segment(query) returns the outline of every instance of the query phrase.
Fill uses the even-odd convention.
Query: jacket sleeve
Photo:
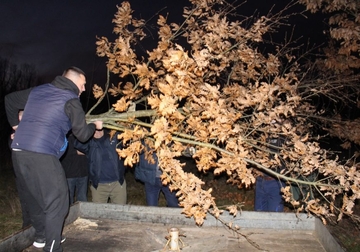
[[[75,139],[74,142],[74,148],[84,153],[84,154],[88,154],[90,146],[89,141],[85,143],[80,142],[79,140]]]
[[[96,128],[95,124],[91,123],[87,124],[85,118],[85,112],[84,112],[81,104],[78,98],[76,98],[68,101],[65,105],[65,112],[70,119],[72,128],[72,131],[74,135],[78,140],[82,142],[85,142],[93,135]]]
[[[32,89],[33,88],[31,88],[20,91],[13,92],[5,96],[5,108],[8,121],[11,127],[18,125],[19,121],[19,110],[23,110],[25,107],[27,100]]]

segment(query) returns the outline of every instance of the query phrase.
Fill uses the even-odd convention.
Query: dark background
[[[116,4],[120,6],[122,1],[108,0],[104,1],[98,0],[54,0],[50,1],[38,0],[2,0],[0,4],[0,56],[19,64],[24,63],[34,65],[39,76],[46,82],[50,81],[67,67],[73,65],[80,67],[87,73],[89,83],[97,83],[105,80],[106,70],[104,60],[96,56],[96,36],[103,36],[111,38],[113,26],[112,20],[117,10]],[[181,14],[184,6],[191,4],[186,0],[130,0],[134,17],[149,20],[147,32],[156,36],[157,31],[153,25],[157,19],[156,13],[160,13],[165,16],[169,14],[169,20],[179,22],[182,18]],[[307,18],[299,15],[289,19],[290,26],[284,26],[280,32],[274,35],[278,40],[282,40],[287,32],[288,37],[293,25],[295,25],[295,37],[302,37],[302,41],[306,41],[311,38],[312,43],[321,44],[323,24],[322,17],[309,14]],[[272,14],[278,11],[291,1],[281,0],[266,1],[252,0],[240,6],[238,10],[239,16],[233,18],[241,18],[241,16],[262,15],[268,13],[273,5]],[[147,50],[153,39],[150,37],[141,43],[143,48]],[[305,9],[299,5],[290,9],[287,13],[297,12]]]
[[[0,55],[17,63],[27,63],[35,66],[38,73],[46,83],[51,80],[69,66],[75,65],[83,69],[87,74],[89,82],[96,83],[105,79],[106,67],[103,60],[96,56],[96,37],[106,36],[111,38],[113,26],[112,20],[117,10],[116,5],[120,5],[121,1],[108,0],[104,1],[98,0],[54,0],[50,1],[34,0],[2,0],[0,4]],[[144,1],[138,0],[131,0],[130,4],[134,11],[133,15],[138,18],[150,19],[155,13],[161,10],[164,16],[168,12],[175,16],[181,14],[183,5],[189,1],[181,0],[174,1],[166,0]]]

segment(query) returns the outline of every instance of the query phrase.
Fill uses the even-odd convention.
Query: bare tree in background
[[[37,76],[35,68],[33,66],[26,64],[18,65],[13,63],[7,59],[0,58],[0,118],[6,118],[4,103],[4,99],[5,95],[11,92],[21,90],[37,85]],[[9,163],[10,156],[10,152],[8,144],[9,137],[11,132],[11,127],[8,125],[7,120],[3,120],[0,126],[0,140],[1,150],[0,158],[1,168],[6,168],[6,164]]]

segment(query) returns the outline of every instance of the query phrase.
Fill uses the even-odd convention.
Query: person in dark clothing
[[[31,225],[31,221],[29,211],[24,198],[23,199],[24,195],[19,193],[22,190],[21,185],[18,181],[18,180],[15,175],[15,179],[16,187],[18,192],[19,198],[22,214],[22,219],[23,223],[22,224],[22,229]],[[9,146],[11,150],[11,147],[12,141],[15,135],[15,130],[13,130],[13,131],[9,138]],[[23,110],[20,110],[18,116],[20,122],[23,114]]]
[[[161,191],[164,195],[166,200],[166,205],[169,207],[179,207],[179,203],[176,196],[176,192],[170,190],[168,185],[163,185],[160,176],[162,172],[161,171],[158,165],[158,160],[157,156],[155,152],[152,153],[152,161],[146,160],[146,151],[149,151],[149,149],[140,152],[139,162],[135,168],[135,179],[139,180],[143,182],[145,186],[146,202],[148,206],[158,206],[158,202],[160,193]]]
[[[33,246],[42,247],[44,251],[58,252],[62,250],[61,243],[62,239],[61,235],[65,217],[69,209],[68,189],[64,171],[59,160],[67,148],[67,142],[66,135],[70,129],[79,140],[85,141],[91,137],[96,129],[102,129],[102,120],[87,124],[85,118],[85,114],[79,99],[80,94],[85,90],[86,77],[83,71],[75,67],[71,67],[64,71],[63,76],[58,76],[50,83],[24,90],[11,93],[5,96],[5,106],[7,118],[11,127],[16,131],[11,145],[12,151],[12,159],[15,173],[22,190],[18,193],[23,195],[31,218],[31,223],[35,230],[35,239]],[[19,123],[18,114],[19,110],[24,110],[22,119]]]
[[[69,190],[69,194],[70,204],[74,204],[74,196],[76,197],[76,201],[87,201],[88,181],[88,163],[85,154],[75,149],[74,144],[75,138],[73,134],[69,134],[68,139],[68,147],[65,153],[61,158],[61,163],[64,169],[66,178]]]
[[[264,173],[256,178],[255,191],[255,200],[254,209],[255,211],[278,212],[283,212],[284,208],[284,201],[282,197],[281,188],[285,187],[285,183],[281,180],[270,175],[264,172]],[[267,139],[269,146],[270,154],[270,158],[273,159],[276,153],[280,153],[280,150],[286,140],[283,137],[279,136]],[[280,158],[282,164],[278,167],[277,167],[276,171],[280,173],[282,170],[286,168],[284,161]]]
[[[116,150],[119,143],[116,132],[114,135],[110,136],[110,131],[105,129],[105,130],[96,131],[93,138],[88,141],[83,143],[76,139],[74,144],[75,148],[84,153],[85,153],[88,159],[89,167],[89,175],[90,187],[92,198],[92,202],[103,203],[107,203],[110,198],[110,203],[121,204],[126,204],[127,198],[125,175],[125,168],[123,160],[120,159]]]

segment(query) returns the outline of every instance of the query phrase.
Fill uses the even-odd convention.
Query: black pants
[[[69,210],[68,189],[64,171],[59,160],[55,156],[25,151],[12,151],[12,158],[15,174],[17,179],[20,197],[24,200],[29,212],[32,224],[36,231],[35,238],[45,238],[46,240],[44,251],[58,252],[62,250],[60,243],[61,239],[61,235],[65,218]]]
[[[20,204],[21,206],[22,216],[22,220],[23,222],[22,227],[23,229],[31,225],[31,218],[29,212],[28,207],[25,200],[24,195],[25,197],[24,193],[19,193],[23,191],[22,185],[20,183],[16,177],[15,179],[16,185],[19,197]]]

